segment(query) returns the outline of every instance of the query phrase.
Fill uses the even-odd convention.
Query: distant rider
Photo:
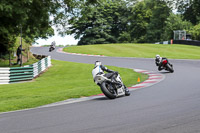
[[[54,40],[51,44],[51,48],[52,46],[55,50],[56,44]]]
[[[160,71],[164,69],[162,62],[163,60],[167,60],[168,61],[168,59],[164,57],[161,57],[161,56],[157,54],[155,58],[156,67],[157,65],[158,67],[159,72]],[[169,64],[170,65],[172,66],[173,65],[168,62]]]
[[[100,61],[96,61],[95,64],[95,66],[92,72],[93,78],[97,77],[95,76],[97,75],[101,75],[101,74],[110,79],[114,82],[115,80],[116,75],[117,77],[118,72],[111,70],[104,66],[102,64]],[[128,96],[130,95],[130,93],[127,87],[124,85],[125,91],[125,95]],[[107,73],[104,73],[105,70]]]

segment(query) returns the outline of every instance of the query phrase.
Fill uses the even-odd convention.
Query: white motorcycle
[[[119,74],[117,72],[117,75],[115,79],[113,80],[115,81],[113,81],[105,76],[105,74],[97,75],[96,76],[94,79],[95,83],[100,86],[101,89],[105,96],[109,98],[110,99],[115,99],[117,97],[126,95],[125,94],[125,87],[123,83]]]

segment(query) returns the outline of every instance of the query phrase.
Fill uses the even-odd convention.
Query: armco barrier
[[[0,84],[6,84],[18,82],[24,81],[31,80],[49,67],[51,66],[51,57],[49,56],[47,57],[46,57],[35,63],[31,65],[29,65],[22,67],[14,67],[0,68]]]
[[[28,65],[34,68],[33,69],[33,77],[36,77],[37,76],[43,71],[47,68],[51,66],[51,57],[49,56],[47,57],[46,57],[35,63],[31,65]]]
[[[182,44],[189,45],[200,46],[200,41],[194,40],[174,40],[173,43],[176,44]]]
[[[194,40],[173,40],[169,41],[157,42],[154,44],[182,44],[189,45],[200,46],[200,41]]]

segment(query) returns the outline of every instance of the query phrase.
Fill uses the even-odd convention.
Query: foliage
[[[0,3],[0,20],[1,18],[0,25],[0,45],[6,49],[1,50],[5,52],[7,51],[12,47],[15,41],[16,37],[20,35],[21,29],[23,30],[23,36],[27,41],[30,40],[29,42],[32,42],[32,40],[38,37],[44,37],[48,35],[53,35],[53,33],[50,25],[51,23],[49,20],[49,12],[55,12],[56,8],[56,3],[47,0],[43,1],[36,0],[26,1],[27,0],[19,1],[5,0],[1,0]]]
[[[17,65],[15,64],[17,61],[16,53],[17,49],[19,46],[21,42],[21,38],[19,37],[17,37],[15,43],[13,43],[14,45],[8,50],[11,52],[7,53],[3,53],[5,54],[0,53],[0,67],[6,67],[10,66],[11,67],[16,67],[21,65]],[[25,65],[38,60],[35,59],[35,57],[33,57],[31,52],[29,51],[30,47],[31,46],[27,43],[26,43],[24,39],[22,37],[22,44],[24,51],[22,51],[23,65]],[[13,64],[15,65],[10,65]],[[10,63],[12,64],[9,64]]]
[[[178,6],[178,10],[182,15],[184,20],[186,20],[192,23],[193,25],[194,26],[190,26],[189,34],[190,33],[192,34],[192,38],[196,40],[200,40],[199,36],[199,32],[200,16],[200,1],[198,0],[187,0],[189,1],[180,0],[179,2],[180,4]]]
[[[140,2],[138,2],[134,7],[133,5],[132,11],[130,28],[132,40],[135,42],[143,42],[141,43],[148,42],[153,42],[160,41],[167,38],[163,38],[163,32],[166,27],[166,23],[165,22],[171,12],[170,3],[172,1],[155,0],[157,1],[151,0],[145,0]]]
[[[194,26],[190,31],[191,35],[192,33],[192,38],[195,40],[200,40],[200,22],[199,24]]]
[[[155,42],[168,39],[172,37],[172,30],[177,29],[181,30],[185,29],[187,30],[193,27],[189,22],[195,25],[199,24],[200,18],[200,0],[187,0],[189,1],[181,0],[41,0],[28,0],[30,1],[23,0],[19,1],[5,0],[0,0],[0,47],[1,45],[0,53],[5,53],[11,50],[15,45],[14,44],[17,36],[18,38],[22,29],[22,34],[27,43],[31,44],[36,38],[46,38],[53,35],[54,31],[50,26],[55,25],[61,35],[69,34],[75,36],[75,39],[80,39],[78,45],[93,44],[113,43],[132,42]],[[172,23],[173,19],[177,19],[177,22]]]
[[[36,39],[40,37],[41,38],[46,38],[55,34],[51,26],[56,23],[57,24],[61,23],[63,18],[63,15],[71,10],[73,7],[74,2],[71,0],[22,0],[18,1],[8,0],[1,0],[0,3],[0,47],[1,45],[0,53],[3,54],[9,51],[14,47],[14,44],[16,40],[16,37],[20,36],[21,31],[22,31],[22,35],[26,42],[30,44]],[[94,3],[97,1],[95,0],[88,0],[87,3]],[[83,1],[85,0],[81,0],[79,1]]]
[[[184,14],[184,13],[187,9],[189,6],[191,2],[191,0],[175,0],[176,4],[175,5],[176,8],[178,13],[180,14]]]
[[[65,28],[67,34],[74,34],[76,39],[80,39],[78,45],[93,44],[98,44],[130,42],[155,42],[164,40],[171,39],[173,34],[173,30],[179,29],[180,30],[188,30],[192,26],[188,21],[183,21],[182,17],[177,14],[172,13],[172,9],[175,3],[171,0],[145,0],[136,2],[132,2],[135,4],[126,4],[131,1],[107,0],[98,0],[98,2],[94,4],[85,6],[87,5],[84,2],[72,13],[68,24],[72,26]],[[179,22],[171,22],[177,18]]]
[[[151,8],[146,5],[145,1],[142,1],[138,3],[134,6],[133,6],[130,17],[130,34],[132,38],[133,41],[140,42],[145,42],[145,36],[147,31],[147,27],[150,21],[150,18],[152,14]]]
[[[182,19],[181,15],[177,14],[177,15],[173,13],[172,12],[165,22],[166,26],[165,25],[163,36],[162,34],[163,41],[164,39],[168,40],[173,39],[173,35],[174,35],[173,31],[176,30],[184,30],[188,32],[189,32],[190,28],[192,27],[192,23],[191,23],[188,21]]]
[[[162,38],[162,36],[165,26],[166,26],[165,21],[166,21],[168,17],[170,12],[170,8],[167,5],[167,3],[161,0],[157,0],[150,3],[153,5],[152,15],[150,19],[150,22],[147,27],[147,31],[146,40],[148,40],[148,42],[154,42],[161,41],[166,38]]]
[[[127,8],[126,3],[125,1],[115,0],[106,0],[108,1],[103,0],[99,0],[95,5],[91,5],[87,6],[87,7],[83,4],[81,8],[81,14],[73,17],[69,20],[69,24],[72,25],[68,30],[68,34],[75,34],[76,39],[80,38],[79,45],[92,44],[114,43],[116,43],[118,40],[123,41],[128,38],[124,38],[123,35],[127,30],[127,25],[129,8]]]
[[[189,21],[195,25],[199,23],[200,21],[200,1],[198,0],[187,0],[189,1],[182,0],[178,0],[177,5],[178,12],[180,12],[187,21]]]
[[[124,43],[128,43],[132,41],[131,38],[131,36],[129,32],[125,31],[123,31],[123,32],[119,34],[119,36],[117,40],[119,41],[117,42]]]

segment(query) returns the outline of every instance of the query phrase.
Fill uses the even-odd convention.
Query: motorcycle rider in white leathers
[[[118,72],[114,71],[113,71],[102,65],[100,61],[96,61],[95,64],[95,66],[92,72],[93,78],[94,80],[96,75],[101,75],[101,74],[108,78],[112,80],[113,84],[115,81],[115,77],[117,76]],[[125,95],[128,96],[130,95],[130,93],[127,87],[124,85],[125,91]],[[107,73],[104,73],[105,70]]]

